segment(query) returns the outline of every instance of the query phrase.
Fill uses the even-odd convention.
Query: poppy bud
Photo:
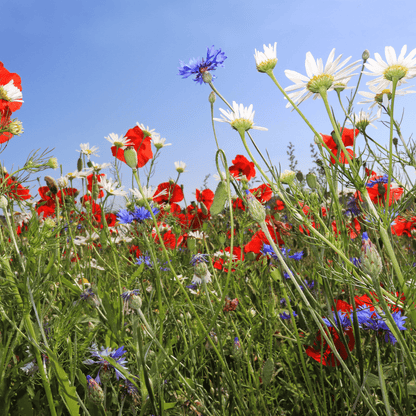
[[[300,171],[299,170],[296,174],[296,177],[299,182],[302,182],[304,178],[303,173]]]
[[[81,157],[80,156],[77,162],[77,170],[80,171],[83,169],[83,162]]]
[[[265,209],[263,205],[249,192],[251,191],[246,190],[246,201],[248,208],[249,213],[253,219],[259,223],[263,223],[265,221],[266,215]]]
[[[393,142],[394,146],[398,147],[397,146],[398,144],[398,140],[395,136],[395,138],[393,138]]]
[[[52,194],[57,194],[58,190],[58,186],[54,178],[53,178],[49,176],[45,176],[44,178],[47,185]]]
[[[215,103],[216,99],[216,96],[214,92],[212,91],[209,96],[209,101],[211,104]]]
[[[132,147],[128,147],[128,148],[124,150],[124,157],[127,165],[134,170],[137,169],[138,160],[137,158],[137,154],[136,150]]]
[[[306,179],[308,186],[312,189],[316,189],[317,187],[317,182],[316,177],[313,173],[309,173],[306,175]]]
[[[361,267],[364,272],[375,278],[376,278],[380,275],[382,268],[382,263],[381,258],[376,248],[370,240],[368,236],[367,232],[364,232],[362,237],[361,260]]]

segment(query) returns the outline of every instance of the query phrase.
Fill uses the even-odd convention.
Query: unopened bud
[[[133,169],[137,169],[138,159],[136,150],[132,147],[130,147],[124,150],[124,156],[126,163],[129,167]]]
[[[251,191],[246,190],[246,201],[248,208],[249,213],[253,219],[259,223],[263,223],[265,221],[266,215],[265,209],[263,205],[249,192]]]
[[[83,162],[81,157],[80,156],[77,162],[77,170],[80,171],[83,169]]]
[[[57,158],[53,157],[49,159],[47,164],[50,168],[55,169],[59,168],[58,167],[58,162]]]
[[[24,129],[23,130],[22,122],[16,119],[11,122],[8,127],[10,133],[11,133],[14,135],[19,136],[23,133]]]
[[[7,198],[3,195],[1,195],[0,198],[0,208],[4,210],[7,208],[8,202]]]
[[[205,83],[210,83],[212,80],[212,76],[209,72],[205,72],[202,74],[202,78]]]
[[[312,189],[316,189],[317,187],[317,181],[316,177],[313,173],[309,173],[306,175],[306,179],[308,186]]]
[[[216,99],[216,96],[214,92],[212,91],[209,96],[209,101],[211,104],[215,103]]]
[[[299,170],[296,174],[296,177],[299,182],[302,182],[304,178],[303,173],[300,171]]]
[[[362,58],[364,62],[366,62],[370,56],[370,52],[366,49],[362,54]]]
[[[394,146],[398,147],[397,146],[398,144],[398,140],[395,136],[395,138],[393,138],[393,142]]]
[[[382,263],[381,258],[376,248],[370,240],[368,236],[367,232],[364,232],[362,237],[361,260],[361,267],[363,271],[371,276],[371,277],[376,278],[380,275],[382,268]]]
[[[87,375],[88,391],[88,396],[91,401],[95,404],[98,405],[102,404],[104,400],[104,393],[103,391],[97,382],[91,376]]]
[[[47,185],[52,194],[57,194],[58,191],[58,187],[57,183],[54,178],[53,178],[49,176],[45,176],[44,178]]]
[[[285,170],[280,176],[280,181],[286,184],[290,185],[293,181],[295,179],[296,173],[293,171]]]
[[[134,309],[140,309],[142,305],[142,300],[140,296],[138,295],[133,294],[130,298],[129,301],[129,306]]]

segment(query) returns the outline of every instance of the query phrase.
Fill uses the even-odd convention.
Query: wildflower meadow
[[[270,90],[257,93],[275,95],[281,113],[295,111],[311,131],[304,141],[311,149],[315,167],[308,172],[298,171],[293,145],[289,145],[290,170],[281,171],[280,165],[256,144],[255,137],[268,128],[255,124],[253,107],[221,95],[221,75],[232,56],[212,45],[201,58],[184,57],[175,75],[207,91],[206,110],[212,121],[212,146],[216,148],[217,187],[191,190],[195,200],[186,202],[181,177],[187,167],[183,161],[175,162],[177,178],[156,184],[151,182],[160,152],[169,152],[170,141],[140,122],[107,136],[108,149],[81,143],[78,161],[72,172],[63,172],[51,150],[31,151],[24,166],[10,173],[6,144],[24,131],[17,113],[23,104],[24,80],[5,62],[0,64],[0,142],[7,162],[0,166],[0,349],[0,415],[200,415],[416,415],[416,284],[415,141],[402,135],[401,125],[408,120],[395,112],[395,103],[403,95],[415,93],[407,83],[416,76],[416,50],[385,48],[385,57],[365,50],[359,60],[344,59],[332,50],[325,62],[306,52],[305,69],[281,70],[285,57],[277,55],[277,43],[254,51],[253,70],[270,79]],[[332,131],[318,132],[302,111],[302,102],[311,97],[332,126]],[[221,148],[220,122],[229,124],[229,134],[239,135],[246,153],[232,155]],[[387,145],[372,138],[375,122]],[[280,83],[285,75],[294,84],[284,89]],[[99,150],[107,161],[100,164],[95,161]],[[125,164],[129,169],[127,179],[119,173]],[[41,177],[40,186],[33,186],[33,177]]]

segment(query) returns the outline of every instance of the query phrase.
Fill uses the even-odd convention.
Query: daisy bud
[[[248,208],[249,213],[253,219],[259,223],[263,223],[265,221],[266,215],[265,209],[263,205],[249,192],[251,191],[246,190],[246,201]]]
[[[57,158],[53,157],[49,159],[47,163],[48,166],[53,169],[57,169],[58,167],[58,162]]]
[[[289,185],[292,183],[295,178],[296,174],[294,171],[286,170],[280,175],[280,181],[284,183]]]
[[[23,133],[23,129],[22,122],[16,119],[11,122],[8,127],[10,133],[11,133],[14,135],[19,136]]]
[[[79,172],[82,171],[83,167],[83,162],[81,156],[80,156],[77,162],[77,169]]]
[[[128,147],[128,148],[124,150],[124,156],[126,163],[129,167],[133,169],[137,169],[138,160],[137,158],[137,154],[136,150],[132,147]]]
[[[88,391],[88,396],[89,398],[94,404],[99,405],[103,403],[104,399],[104,395],[103,391],[99,385],[91,376],[87,375]]]
[[[311,173],[309,173],[306,175],[306,179],[308,186],[312,189],[316,189],[317,187],[317,180],[315,175]]]
[[[211,104],[215,103],[216,99],[216,96],[214,92],[212,91],[209,96],[209,101]]]
[[[210,83],[212,80],[212,76],[209,72],[205,72],[202,74],[202,78],[205,83]]]
[[[7,198],[3,195],[1,195],[0,198],[0,208],[4,210],[7,208],[8,202]]]
[[[370,52],[366,49],[362,54],[362,58],[364,62],[366,62],[370,56]]]
[[[368,236],[367,232],[364,232],[362,237],[361,260],[361,267],[364,272],[375,278],[376,278],[380,275],[382,268],[382,263],[381,258],[376,248],[370,240]]]

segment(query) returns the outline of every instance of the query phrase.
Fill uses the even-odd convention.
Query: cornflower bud
[[[209,96],[209,101],[211,104],[215,103],[216,99],[216,96],[214,92],[212,91]]]
[[[362,237],[361,260],[361,269],[372,277],[376,278],[380,275],[382,268],[382,261],[380,256],[376,248],[370,240],[368,236],[367,232],[364,232]]]
[[[138,161],[137,154],[136,150],[132,147],[128,147],[128,148],[124,150],[124,157],[127,165],[134,170],[137,169],[137,165]]]
[[[88,391],[88,396],[91,401],[95,404],[98,405],[102,404],[104,400],[104,393],[103,391],[97,382],[91,376],[87,375]]]
[[[246,190],[246,201],[248,208],[249,213],[253,219],[259,223],[263,223],[264,222],[266,218],[266,214],[264,206],[251,194],[249,190]]]

